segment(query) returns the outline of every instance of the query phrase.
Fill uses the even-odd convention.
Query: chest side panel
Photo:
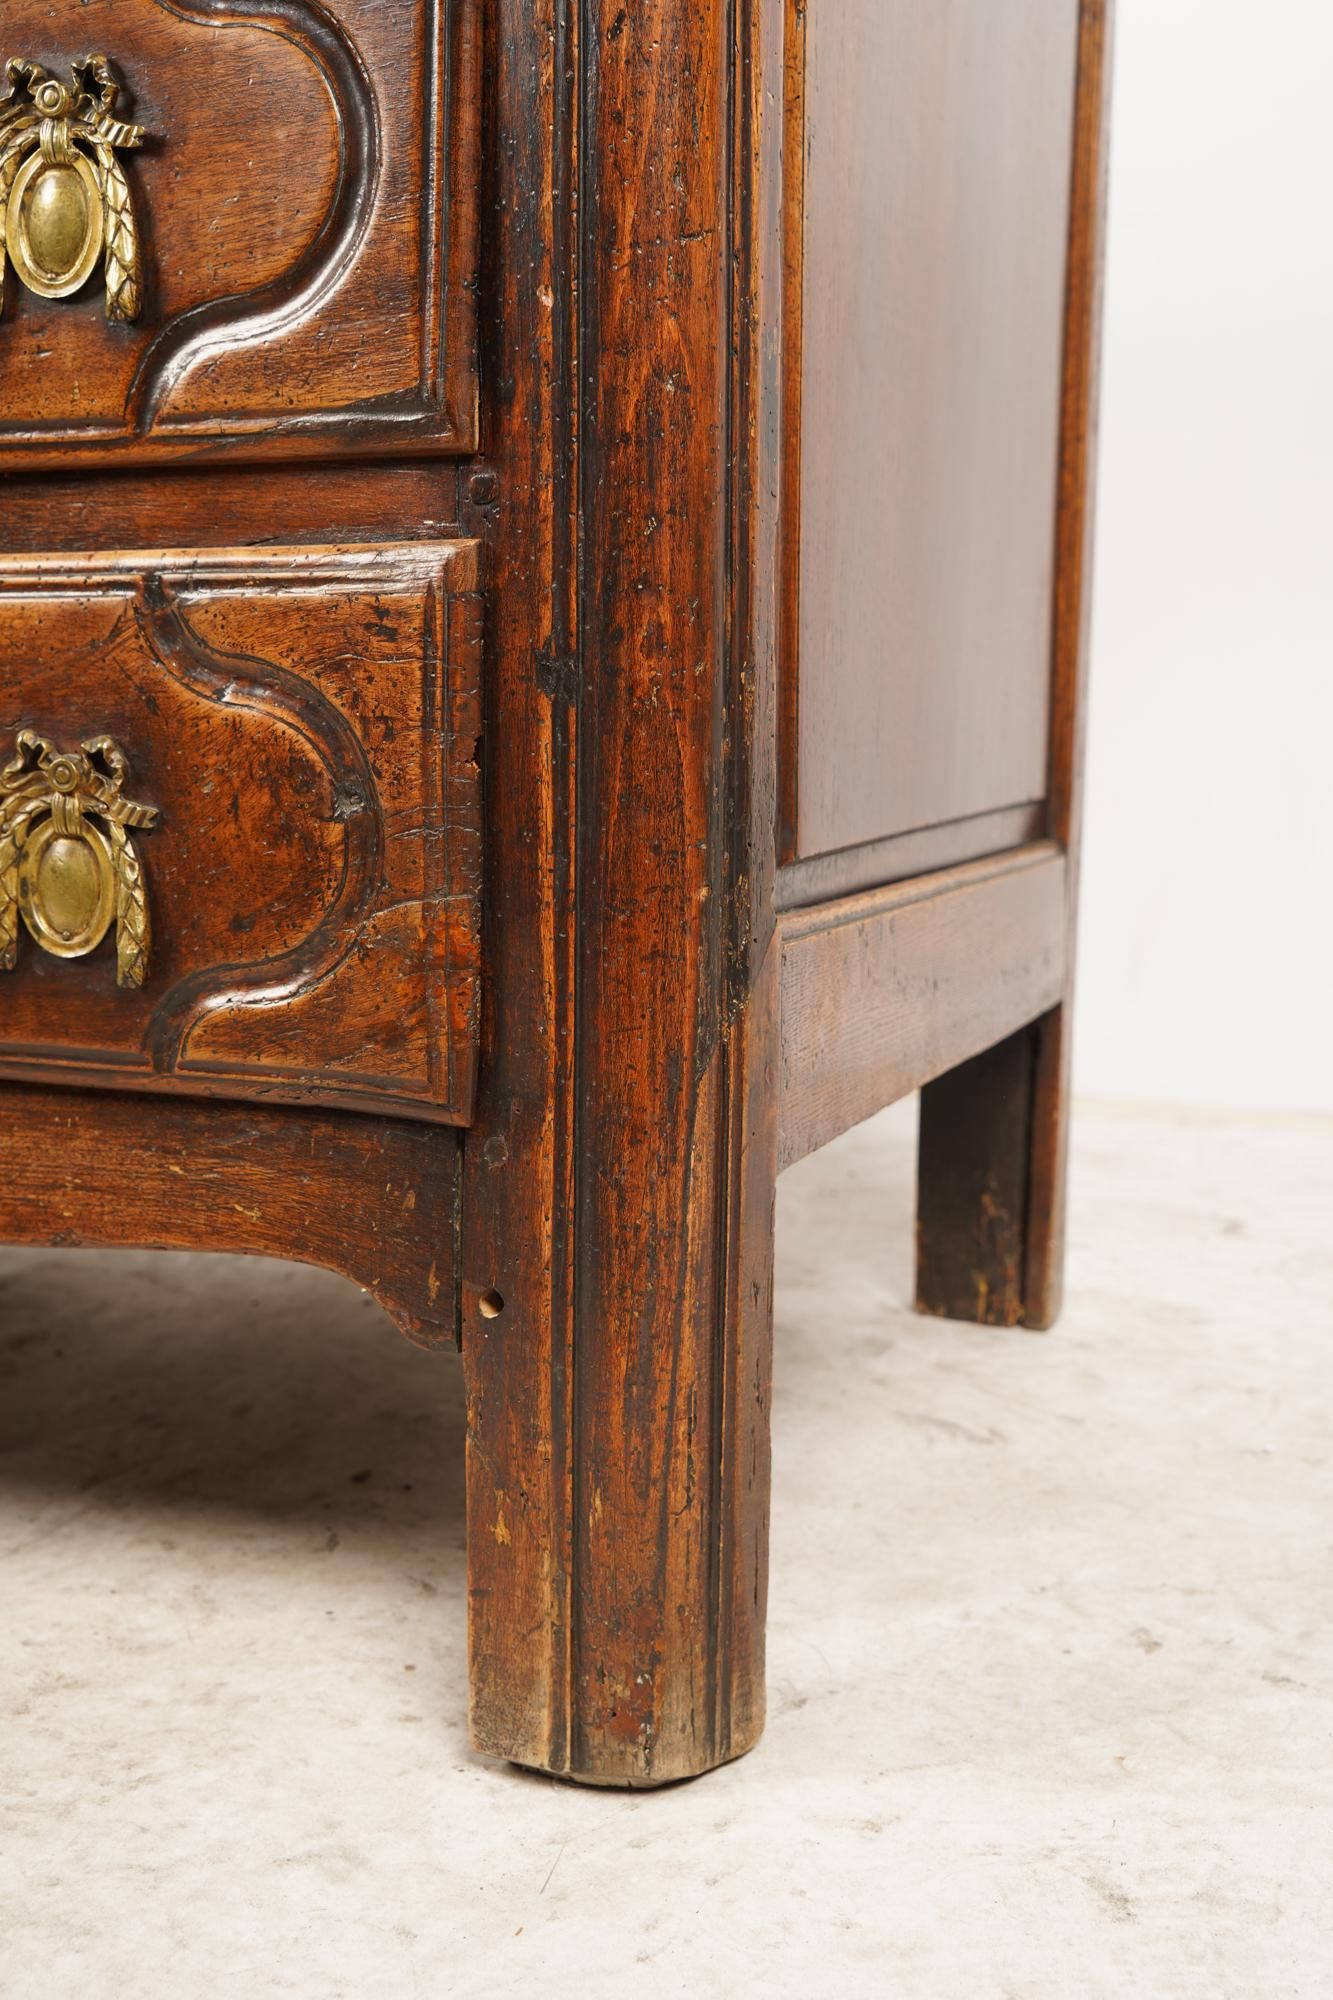
[[[795,855],[812,857],[1041,800],[1046,795],[1058,432],[1078,15],[1078,0],[937,0],[849,0],[804,15],[804,198],[800,463],[799,662],[789,756],[795,756]]]

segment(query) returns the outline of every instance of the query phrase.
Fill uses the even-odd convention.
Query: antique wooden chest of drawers
[[[480,1750],[597,1782],[658,1783],[746,1750],[762,1728],[774,1186],[780,1169],[898,1096],[922,1088],[919,1292],[924,1310],[1043,1327],[1058,1310],[1106,98],[1107,0],[291,0],[8,0],[0,96],[0,1241],[225,1249],[326,1263],[370,1288],[411,1339],[461,1354],[468,1395],[473,1734]]]

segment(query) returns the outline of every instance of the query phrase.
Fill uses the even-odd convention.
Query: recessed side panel
[[[843,0],[806,13],[799,600],[795,703],[787,702],[796,825],[786,858],[811,857],[1040,800],[1046,796],[1057,463],[1079,0]]]

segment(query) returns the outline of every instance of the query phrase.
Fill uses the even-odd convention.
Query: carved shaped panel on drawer
[[[388,1110],[460,1124],[471,1118],[477,1038],[480,846],[480,606],[476,543],[424,546],[18,559],[0,562],[0,1073],[62,1081]]]
[[[0,466],[155,462],[179,455],[247,458],[474,450],[477,436],[476,283],[480,0],[50,0],[6,0],[0,27],[0,118],[0,208],[16,192],[0,318]],[[58,211],[60,182],[75,208],[105,246],[90,277],[66,296],[32,290],[27,224],[44,225],[49,257],[79,277],[77,248]],[[68,116],[41,156],[39,90],[69,89]],[[106,71],[87,71],[89,49],[107,57]],[[125,276],[138,242],[138,282]]]

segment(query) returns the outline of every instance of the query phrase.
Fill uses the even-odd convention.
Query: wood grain
[[[837,557],[824,582],[848,631],[914,534],[929,544],[901,587],[959,641],[932,708],[925,653],[902,685],[849,677],[860,823],[871,837],[830,865],[806,845],[781,894],[808,904],[867,868],[920,871],[969,842],[1025,838],[1049,781],[1009,779],[1042,733],[1045,654],[1033,669],[993,553],[1006,506],[1019,560],[1011,587],[1034,591],[1035,512],[1054,512],[1054,454],[1023,484],[1060,342],[1040,318],[1069,189],[1052,171],[1072,2],[883,7],[894,40],[886,66],[878,10],[808,12],[800,0],[326,0],[87,0],[77,28],[121,61],[137,116],[163,138],[130,162],[153,227],[144,324],[107,331],[91,297],[50,309],[13,294],[0,330],[0,568],[20,585],[0,602],[0,725],[39,715],[59,734],[76,696],[119,732],[163,824],[143,841],[167,955],[145,1010],[185,992],[151,1045],[192,1048],[224,1092],[203,1072],[109,1073],[143,1038],[121,1037],[103,966],[22,967],[0,979],[0,1050],[63,1068],[0,1090],[0,1240],[227,1249],[313,1258],[364,1282],[417,1340],[461,1339],[467,1387],[472,1732],[481,1751],[600,1784],[662,1784],[746,1751],[763,1726],[774,1206],[781,1098],[790,1156],[1061,997],[1070,908],[1062,840],[1075,838],[1072,680],[1055,697],[1051,848],[836,907],[775,914],[777,845],[796,856],[796,750],[822,713],[797,655],[828,523],[863,505],[876,535],[864,572]],[[1026,1029],[1026,1122],[974,1119],[974,1189],[999,1161],[1030,1262],[1040,1235],[1042,1062],[1057,1043]],[[869,161],[923,169],[892,189],[917,228],[884,247],[859,191],[809,235],[799,205],[804,192],[805,36],[814,38],[814,201],[838,209],[838,115]],[[347,1003],[204,1007],[200,995],[334,934],[366,946],[339,965]],[[910,325],[857,369],[832,365],[819,317],[874,306],[887,263],[946,339],[922,359]],[[884,501],[877,397],[915,391],[928,477]],[[1072,632],[1081,409],[1075,358],[1067,366],[1059,632]],[[406,951],[392,924],[456,883],[468,941],[457,963]],[[16,0],[5,26],[57,62],[71,14],[53,0]],[[990,388],[1014,339],[1014,461],[992,399],[973,407],[965,334],[982,346],[975,386]],[[1013,1252],[976,1232],[974,1200],[940,1286]],[[1080,150],[1069,354],[1076,358],[1089,225]],[[451,711],[427,699],[425,631],[461,670]],[[344,789],[359,774],[378,794],[380,867]],[[242,1101],[297,1060],[299,1105]],[[1086,0],[1079,145],[1100,19]],[[279,140],[289,202],[249,168]],[[423,1033],[422,982],[433,976],[449,1039]],[[230,208],[213,200],[217,163],[247,171]],[[995,647],[971,645],[969,619],[999,603]],[[926,812],[890,774],[918,757]],[[950,1120],[982,1098],[960,1070]],[[266,287],[276,319],[239,332]],[[262,799],[255,824],[236,829],[245,785]],[[964,1149],[926,1167],[925,1201]],[[989,704],[1007,684],[1019,705],[996,726]],[[925,282],[937,225],[943,300]],[[807,365],[783,370],[805,321]],[[994,1102],[1016,1101],[1002,1056]]]
[[[209,0],[84,0],[75,11],[55,0],[7,0],[4,53],[38,57],[61,73],[90,46],[106,51],[127,91],[121,113],[146,126],[150,138],[128,167],[146,255],[146,302],[136,325],[108,328],[91,286],[71,301],[42,301],[10,278],[0,330],[0,467],[165,461],[180,456],[270,457],[475,449],[478,427],[475,313],[479,128],[476,63],[481,0]]]
[[[0,1139],[4,1242],[113,1250],[124,1247],[218,1251],[294,1259],[342,1272],[370,1291],[408,1337],[426,1347],[452,1344],[457,1320],[458,1135],[429,1126],[260,1107],[220,1110],[165,1099],[147,1110],[141,1097],[6,1085]]]
[[[63,750],[108,733],[128,756],[135,789],[162,817],[140,846],[156,938],[146,985],[134,994],[118,989],[112,940],[91,957],[63,963],[28,943],[0,989],[0,1074],[291,1101],[313,1099],[468,1122],[475,1080],[480,943],[480,625],[476,544],[430,547],[127,554],[97,559],[13,558],[0,563],[0,746],[7,758],[19,728],[33,728]]]
[[[923,1096],[918,1169],[922,1192],[917,1225],[918,1309],[936,1316],[1007,1328],[1022,1324],[1027,1308],[1026,1264],[1032,1222],[1030,1174],[1034,1077],[1039,1028],[1027,1026],[930,1083]]]
[[[498,140],[486,155],[481,315],[490,461],[504,500],[493,519],[493,574],[504,577],[488,608],[488,713],[505,721],[487,734],[487,961],[477,1113],[464,1153],[461,1328],[468,1403],[469,1630],[472,1739],[483,1752],[566,1773],[570,1770],[572,1565],[570,1359],[572,1342],[573,974],[577,919],[572,850],[580,664],[576,655],[578,568],[576,549],[577,334],[572,295],[581,19],[563,0],[496,0],[486,21],[484,122]]]
[[[140,470],[116,475],[0,475],[0,534],[11,553],[82,553],[100,548],[144,549],[159,545],[168,526],[173,547],[205,550],[244,546],[344,546],[403,539],[449,540],[459,538],[472,478],[464,468],[420,460],[375,468],[373,479],[364,464],[303,466],[296,474],[263,467],[212,464],[192,470],[174,467],[167,486],[159,475]]]
[[[663,1783],[742,1752],[761,1728],[774,1139],[770,1074],[775,1016],[771,923],[776,566],[778,127],[761,113],[781,61],[779,8],[652,0],[632,13],[598,0],[580,18],[587,40],[563,52],[577,78],[583,197],[568,252],[579,310],[572,391],[579,590],[567,656],[538,662],[553,696],[576,700],[572,779],[557,826],[570,829],[578,924],[572,963],[556,947],[545,968],[572,1024],[571,1125],[554,1131],[554,1209],[544,1223],[557,1290],[548,1324],[532,1324],[528,1254],[519,1252],[517,1310],[475,1332],[464,1314],[473,1411],[470,1484],[476,1737],[484,1748],[602,1782]],[[513,224],[505,257],[529,246]]]
[[[1068,954],[1065,859],[1053,844],[1043,845],[781,919],[779,931],[782,960],[780,1162],[784,1168],[1045,1012],[1064,989]]]

